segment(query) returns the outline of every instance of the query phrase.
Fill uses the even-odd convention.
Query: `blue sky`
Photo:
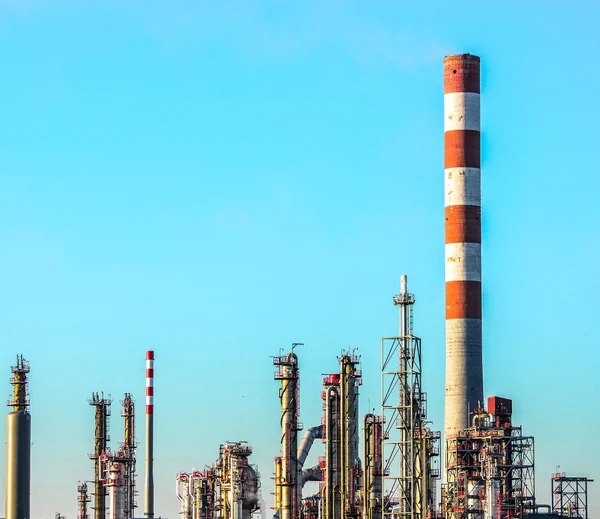
[[[380,338],[396,332],[397,318],[391,299],[404,272],[417,299],[414,330],[423,338],[425,386],[434,427],[442,429],[444,384],[443,55],[470,51],[482,57],[482,153],[484,354],[485,392],[514,398],[515,421],[536,439],[538,499],[549,503],[550,475],[555,469],[599,479],[597,345],[599,266],[598,84],[599,12],[593,2],[428,2],[289,2],[109,1],[0,1],[0,359],[2,387],[9,393],[9,368],[18,352],[30,359],[33,432],[32,519],[48,517],[56,511],[76,517],[76,482],[92,477],[93,412],[86,402],[93,390],[112,394],[115,400],[111,425],[113,445],[122,440],[119,400],[129,390],[138,402],[139,482],[143,482],[143,426],[144,350],[156,349],[156,513],[177,517],[174,474],[213,462],[223,441],[245,439],[254,447],[268,505],[272,499],[272,460],[279,450],[277,385],[269,356],[297,341],[306,343],[300,353],[302,420],[307,427],[320,422],[320,375],[336,370],[336,357],[343,348],[358,347],[363,359],[362,413],[380,403]],[[591,516],[600,514],[600,491],[592,484]]]

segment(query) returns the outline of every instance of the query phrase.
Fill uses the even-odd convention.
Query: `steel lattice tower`
[[[389,518],[392,513],[400,519],[413,519],[425,517],[427,511],[430,506],[431,494],[429,490],[431,476],[430,463],[430,451],[431,435],[425,426],[426,410],[426,398],[421,388],[421,339],[413,335],[412,326],[412,307],[415,301],[414,296],[407,291],[407,279],[404,274],[401,279],[401,293],[394,297],[394,304],[399,307],[400,323],[399,336],[382,338],[382,414],[384,418],[383,458],[384,470],[384,516]]]

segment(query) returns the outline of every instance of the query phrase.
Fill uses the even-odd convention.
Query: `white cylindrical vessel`
[[[469,481],[467,484],[467,507],[469,519],[484,519],[483,508],[481,498],[481,492],[484,487],[482,481]]]

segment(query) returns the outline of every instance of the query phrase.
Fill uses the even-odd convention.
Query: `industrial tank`
[[[243,495],[245,496],[242,507],[243,511],[242,517],[250,519],[252,513],[258,509],[259,493],[259,484],[257,471],[250,465],[244,467],[241,471]]]
[[[7,444],[6,457],[6,498],[5,519],[30,519],[30,455],[31,433],[31,415],[26,411],[14,411],[7,414],[7,429],[6,440]]]

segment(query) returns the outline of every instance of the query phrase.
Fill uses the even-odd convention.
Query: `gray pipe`
[[[300,446],[297,451],[298,465],[300,470],[301,470],[310,450],[315,439],[321,439],[323,436],[323,424],[315,426],[308,429],[303,436]]]
[[[321,481],[322,471],[320,466],[318,464],[310,468],[302,470],[301,480],[301,484],[303,487],[305,483],[309,481]]]
[[[313,443],[315,439],[321,439],[323,436],[323,432],[324,428],[323,425],[317,425],[307,429],[303,436],[302,440],[297,452],[297,458],[298,476],[296,481],[297,483],[297,490],[296,494],[299,508],[301,506],[302,498],[302,489],[303,485],[302,476],[303,472],[302,469]]]

